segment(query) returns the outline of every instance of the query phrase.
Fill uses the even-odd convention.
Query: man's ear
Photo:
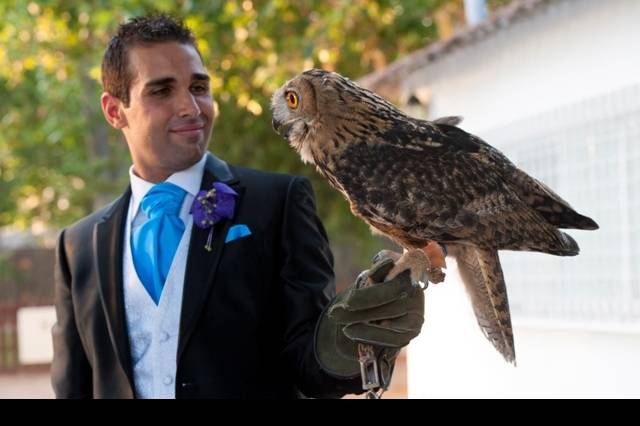
[[[126,116],[124,115],[122,110],[124,106],[120,99],[106,92],[104,92],[101,97],[101,105],[103,113],[106,119],[114,128],[119,129],[124,128],[127,124]]]

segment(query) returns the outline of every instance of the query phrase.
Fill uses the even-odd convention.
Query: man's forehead
[[[187,77],[191,78],[195,75],[207,74],[201,59],[195,48],[191,45],[174,42],[148,45],[141,45],[131,48],[128,53],[129,57],[129,70],[132,74],[133,80],[142,82],[155,79],[161,76],[168,77],[183,78]]]

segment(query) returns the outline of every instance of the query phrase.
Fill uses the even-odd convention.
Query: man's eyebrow
[[[209,75],[207,74],[199,73],[195,73],[192,75],[192,79],[194,80],[203,81],[209,81],[210,79]]]
[[[148,81],[145,85],[145,88],[151,87],[162,86],[168,85],[176,82],[176,79],[173,77],[163,77],[161,78],[160,78]]]
[[[162,86],[173,84],[177,81],[175,77],[163,77],[155,79],[149,81],[145,84],[145,88],[153,87]],[[192,75],[192,79],[198,81],[209,81],[210,79],[209,75],[202,73],[195,73]]]

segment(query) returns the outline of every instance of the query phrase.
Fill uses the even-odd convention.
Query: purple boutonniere
[[[193,216],[194,224],[201,229],[205,229],[209,228],[209,234],[205,248],[208,252],[212,250],[211,244],[213,235],[213,225],[223,218],[231,219],[234,216],[236,192],[226,184],[219,182],[215,182],[210,190],[201,190],[196,196],[191,208],[191,212]]]

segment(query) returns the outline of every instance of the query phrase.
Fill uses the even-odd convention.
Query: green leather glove
[[[395,265],[391,258],[383,258],[374,264],[370,270],[363,271],[353,284],[335,298],[324,311],[317,325],[315,344],[316,357],[323,369],[337,377],[356,377],[360,372],[360,365],[358,359],[358,343],[370,344],[377,348],[389,348],[381,353],[389,369],[393,370],[393,363],[400,350],[419,334],[424,320],[424,297],[422,289],[412,285],[409,270],[404,271],[391,280],[385,281],[388,272]],[[375,284],[361,289],[369,277]]]

